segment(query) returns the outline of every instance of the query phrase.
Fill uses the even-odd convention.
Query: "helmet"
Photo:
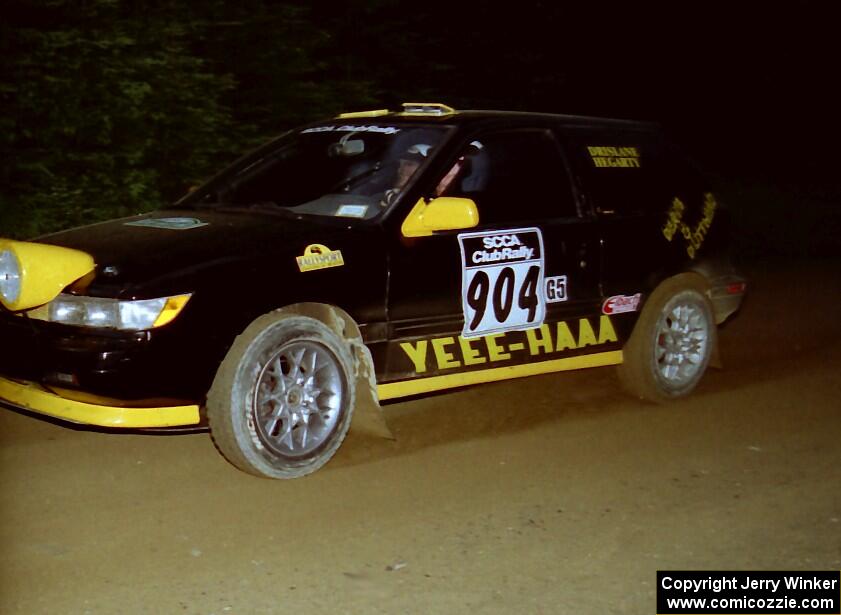
[[[422,162],[427,158],[432,146],[424,143],[417,143],[409,147],[404,154],[403,153],[400,158]]]

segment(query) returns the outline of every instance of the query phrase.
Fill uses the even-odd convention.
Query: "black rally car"
[[[349,114],[294,130],[248,155],[165,210],[57,233],[32,242],[0,241],[0,401],[73,422],[114,427],[151,428],[208,424],[219,449],[237,467],[258,475],[285,478],[307,474],[327,462],[345,437],[355,408],[358,420],[379,418],[379,401],[459,386],[582,367],[618,365],[622,383],[635,395],[656,401],[691,392],[717,352],[716,326],[737,309],[746,286],[727,261],[727,218],[705,182],[652,124],[571,116],[454,110],[439,104],[407,104],[401,112],[378,111]]]

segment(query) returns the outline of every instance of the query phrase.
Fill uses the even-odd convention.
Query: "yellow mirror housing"
[[[458,230],[472,228],[479,224],[479,214],[477,206],[472,199],[456,197],[438,197],[428,203],[423,199],[419,200],[402,224],[401,231],[405,237],[412,237],[431,236],[435,231]]]
[[[94,270],[95,264],[93,257],[85,252],[69,248],[37,243],[0,239],[0,256],[4,264],[0,273],[0,303],[11,311],[30,309],[52,301],[67,286]]]

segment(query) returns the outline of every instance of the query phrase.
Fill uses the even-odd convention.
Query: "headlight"
[[[12,251],[8,249],[0,251],[0,295],[4,304],[12,304],[16,302],[20,294],[21,286],[21,275],[20,264]]]
[[[47,321],[71,325],[96,328],[106,328],[132,331],[145,330],[160,327],[170,322],[179,314],[190,298],[190,294],[144,300],[124,301],[113,299],[78,296],[62,294],[46,305],[26,313],[29,317]]]

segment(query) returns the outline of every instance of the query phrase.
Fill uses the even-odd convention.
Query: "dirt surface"
[[[268,481],[242,474],[219,457],[206,433],[171,436],[103,433],[71,429],[10,411],[0,410],[0,613],[300,613],[654,613],[656,569],[841,569],[841,377],[841,267],[813,263],[750,269],[753,286],[741,313],[721,331],[724,370],[710,372],[692,397],[663,407],[639,402],[620,394],[614,369],[606,368],[505,382],[391,404],[385,409],[397,443],[351,438],[327,467],[310,477],[294,481]]]

